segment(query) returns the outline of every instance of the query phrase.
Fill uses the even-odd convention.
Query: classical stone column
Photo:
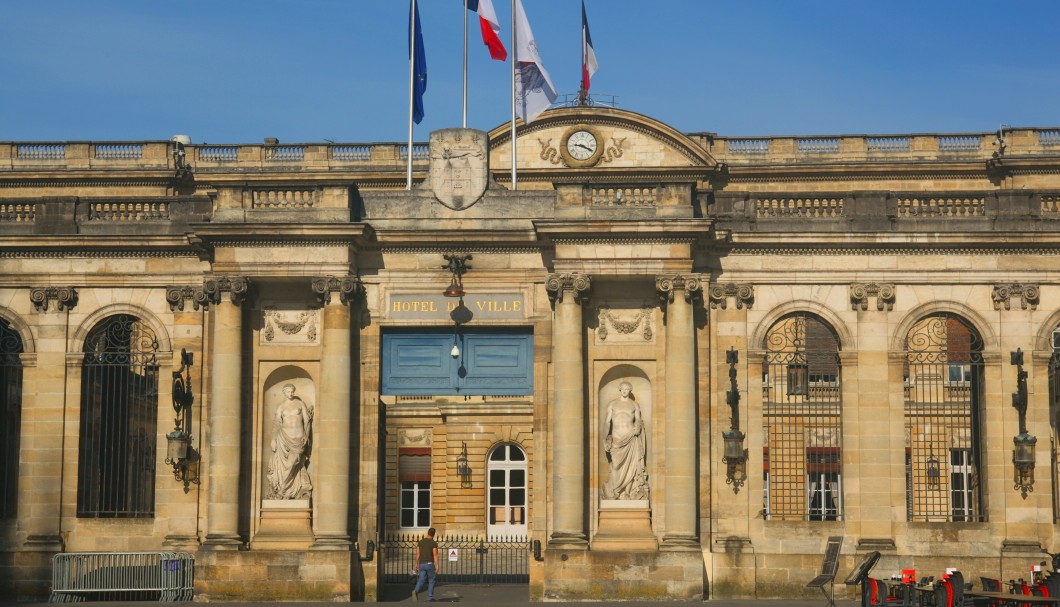
[[[207,536],[203,546],[213,549],[236,549],[242,544],[238,528],[241,448],[242,366],[242,347],[243,331],[241,306],[248,291],[249,281],[244,277],[220,277],[204,280],[204,289],[213,307],[211,346],[210,400],[208,414],[207,441],[209,448],[206,464],[209,471],[207,517]]]
[[[701,287],[698,276],[694,275],[657,276],[656,286],[665,308],[665,355],[664,366],[665,388],[665,530],[662,547],[670,550],[697,549],[699,545],[696,529],[697,509],[696,476],[696,452],[697,422],[696,414],[695,341],[692,304],[700,294]]]
[[[316,538],[312,548],[319,550],[349,550],[351,543],[348,529],[351,391],[351,317],[349,305],[364,292],[356,277],[348,276],[340,278],[329,276],[313,278],[312,289],[323,306],[323,324],[320,385],[314,445],[315,456],[314,497],[315,516],[314,529]],[[339,298],[332,296],[337,291]]]
[[[586,494],[585,459],[586,455],[585,434],[585,363],[583,355],[584,326],[582,305],[588,300],[591,284],[589,276],[578,274],[550,274],[545,286],[554,305],[552,364],[554,370],[553,435],[552,447],[553,495],[553,529],[550,539],[552,546],[587,547],[587,535],[585,526]]]

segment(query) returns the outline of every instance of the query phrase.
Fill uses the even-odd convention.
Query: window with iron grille
[[[77,512],[79,517],[100,518],[149,518],[154,516],[154,490],[156,445],[158,366],[156,354],[159,344],[152,330],[136,317],[128,315],[115,315],[105,319],[93,328],[86,339],[82,375],[78,494]]]
[[[431,526],[431,448],[400,448],[398,460],[399,484],[399,523],[401,528],[427,528]]]
[[[984,520],[981,479],[981,412],[983,388],[982,339],[970,324],[958,316],[943,313],[927,317],[917,322],[907,334],[903,379],[906,438],[906,460],[907,520],[917,522],[971,522]]]
[[[839,343],[832,328],[814,315],[796,313],[781,318],[768,332],[763,370],[764,472],[764,506],[766,518],[770,520],[840,520],[842,516],[841,431],[841,377],[839,361]]]
[[[17,501],[21,411],[22,395],[22,366],[20,356],[23,351],[22,341],[19,335],[4,319],[0,319],[0,409],[2,413],[0,417],[0,447],[3,459],[0,463],[0,491],[4,492],[0,498],[0,519],[8,519],[15,518],[17,513]]]

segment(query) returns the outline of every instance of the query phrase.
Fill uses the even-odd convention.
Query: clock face
[[[597,152],[598,144],[596,137],[591,132],[584,130],[580,130],[571,134],[567,140],[566,148],[569,155],[576,160],[586,160],[590,158]]]

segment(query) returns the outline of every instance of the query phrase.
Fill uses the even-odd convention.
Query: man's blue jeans
[[[436,573],[435,564],[431,562],[419,563],[418,577],[414,592],[419,593],[424,585],[425,581],[427,585],[428,601],[434,601],[434,591],[436,579]]]

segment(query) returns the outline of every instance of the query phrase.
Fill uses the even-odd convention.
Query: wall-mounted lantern
[[[462,447],[460,455],[456,458],[456,470],[461,482],[461,487],[469,487],[471,484],[471,479],[472,471],[469,463],[466,442],[462,442]]]
[[[182,348],[180,356],[181,369],[173,372],[172,398],[175,415],[175,429],[167,435],[167,456],[164,462],[174,467],[174,479],[183,482],[185,494],[189,492],[191,483],[199,484],[199,456],[192,444],[191,409],[194,398],[191,387],[190,369],[193,364],[193,355]]]
[[[737,374],[736,367],[739,357],[735,348],[730,348],[726,353],[726,362],[729,366],[730,389],[727,393],[727,402],[730,406],[731,416],[730,429],[723,431],[724,450],[722,461],[726,466],[726,483],[732,485],[735,494],[742,487],[747,477],[746,465],[748,452],[744,447],[743,441],[745,437],[739,427],[739,406],[740,396],[736,378]]]
[[[926,466],[927,483],[929,489],[937,490],[940,489],[941,473],[939,460],[932,451],[927,461]]]
[[[1012,406],[1017,409],[1019,416],[1019,433],[1013,438],[1014,446],[1013,456],[1014,472],[1014,488],[1020,491],[1025,500],[1028,493],[1033,491],[1034,477],[1036,437],[1028,433],[1026,422],[1026,412],[1028,404],[1027,381],[1028,374],[1023,368],[1023,352],[1019,348],[1015,351],[1010,353],[1010,364],[1017,367],[1017,391],[1012,394]]]

